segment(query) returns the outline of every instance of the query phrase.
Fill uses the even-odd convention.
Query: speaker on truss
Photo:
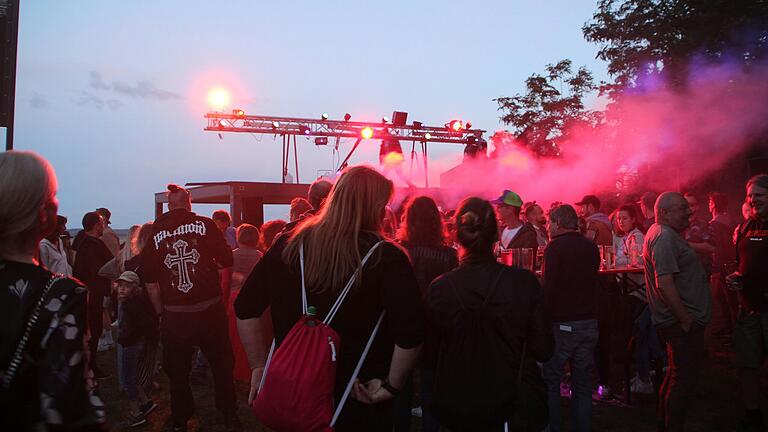
[[[392,124],[396,126],[404,126],[407,122],[408,113],[404,112],[394,111],[392,115]]]

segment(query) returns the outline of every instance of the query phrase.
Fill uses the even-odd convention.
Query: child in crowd
[[[123,356],[122,377],[127,395],[130,402],[130,410],[127,426],[134,427],[147,423],[147,415],[158,406],[147,397],[146,389],[139,385],[141,372],[139,365],[145,343],[157,337],[157,318],[148,297],[142,293],[141,283],[138,275],[131,271],[125,271],[120,276],[117,281],[121,312],[118,325],[118,343],[122,346]]]

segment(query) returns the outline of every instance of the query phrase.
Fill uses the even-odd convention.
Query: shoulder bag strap
[[[487,305],[491,297],[495,292],[497,287],[500,283],[501,279],[504,274],[506,270],[506,268],[502,268],[495,280],[490,290],[483,303],[483,305]]]
[[[363,268],[373,253],[384,241],[379,241],[369,249],[368,253],[364,257],[358,269],[353,273],[348,282],[331,308],[323,323],[327,325],[330,325],[335,315],[351,289],[357,276],[361,273]]]
[[[347,400],[352,387],[358,375],[370,349],[373,341],[379,329],[386,311],[382,311],[374,328],[373,329],[365,347],[359,359],[351,377],[346,386],[344,392],[334,413],[334,415],[329,426],[333,428]]]
[[[30,316],[21,339],[13,355],[10,363],[6,371],[3,375],[1,384],[3,388],[8,388],[11,382],[14,378],[19,369],[23,360],[23,356],[32,330],[39,318],[41,312],[42,306],[46,299],[53,285],[60,280],[66,278],[60,275],[54,275],[47,283],[42,292],[40,297],[35,306]]]

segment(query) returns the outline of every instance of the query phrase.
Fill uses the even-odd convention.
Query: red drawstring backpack
[[[322,322],[308,314],[306,290],[304,280],[304,252],[302,244],[300,251],[302,286],[302,316],[289,332],[279,348],[275,350],[274,339],[264,370],[258,393],[253,403],[254,414],[263,424],[277,432],[328,432],[332,431],[376,335],[384,316],[382,311],[348,383],[338,406],[334,409],[334,390],[336,375],[336,355],[340,340],[338,333],[329,326],[365,264],[375,250],[383,242],[379,242],[372,247],[365,256],[359,268],[354,273]]]

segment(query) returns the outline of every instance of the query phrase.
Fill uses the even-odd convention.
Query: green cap
[[[307,313],[309,316],[313,316],[317,315],[317,312],[316,307],[312,306],[309,306],[307,309]]]
[[[520,196],[516,193],[510,190],[504,190],[501,195],[501,196],[491,202],[494,204],[504,204],[520,208],[523,206],[523,201]]]

